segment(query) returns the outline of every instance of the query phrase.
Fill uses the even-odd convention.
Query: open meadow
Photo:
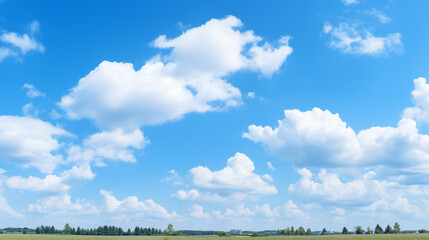
[[[386,240],[390,239],[397,240],[421,240],[425,239],[429,240],[429,234],[406,234],[384,235],[330,235],[322,236],[318,235],[306,236],[286,236],[264,237],[258,237],[236,236],[228,237],[206,236],[178,236],[170,237],[161,236],[157,237],[135,236],[84,236],[62,235],[33,235],[11,234],[0,235],[0,240],[52,240],[56,239],[67,240],[100,240],[104,239],[113,240],[126,240],[130,239],[135,240],[139,239],[150,240],[183,240],[187,239],[198,240],[216,240],[220,239],[231,240],[247,239],[249,240],[253,239],[272,240],[298,240],[307,239],[316,240],[320,239],[323,240],[336,239],[365,240]]]

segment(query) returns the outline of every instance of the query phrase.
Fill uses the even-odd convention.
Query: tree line
[[[62,233],[60,234],[83,235],[100,235],[105,236],[138,235],[155,235],[166,234],[166,231],[162,231],[161,229],[151,228],[145,228],[136,226],[132,231],[129,227],[126,231],[120,227],[103,225],[96,228],[90,228],[72,227],[67,223],[62,230],[55,229],[55,226],[41,226],[36,228],[36,234],[55,234]]]
[[[368,226],[366,230],[364,230],[362,226],[358,226],[354,227],[355,231],[354,232],[356,234],[396,234],[401,233],[401,231],[400,226],[398,222],[395,222],[393,228],[389,225],[388,224],[384,230],[378,223],[373,230]],[[341,234],[349,234],[353,233],[353,232],[349,232],[349,230],[344,226],[342,230]],[[327,235],[332,233],[328,232],[324,227],[320,235]]]
[[[287,227],[286,229],[278,230],[277,233],[279,235],[311,235],[312,233],[311,229],[309,228],[308,227],[306,231],[301,225],[299,228],[295,229],[294,226],[290,226],[292,227]]]

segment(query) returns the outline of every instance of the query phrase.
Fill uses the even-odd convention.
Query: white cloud
[[[213,202],[225,202],[228,198],[220,196],[220,195],[207,192],[205,193],[201,193],[197,190],[196,189],[192,189],[187,191],[185,190],[180,190],[173,194],[172,195],[172,196],[181,200],[202,201]]]
[[[116,129],[111,131],[105,131],[94,134],[85,139],[82,146],[73,146],[68,149],[68,161],[75,162],[82,162],[86,163],[94,161],[102,165],[102,161],[105,159],[112,160],[116,160],[126,162],[136,162],[132,149],[142,149],[148,142],[144,137],[142,132],[139,128],[132,131],[126,131],[122,129]]]
[[[26,167],[32,166],[38,168],[41,172],[46,173],[52,172],[58,164],[62,162],[62,156],[52,153],[60,149],[61,146],[54,136],[65,136],[70,135],[66,131],[49,123],[34,118],[26,117],[6,116],[4,115],[0,117],[0,159],[1,159],[7,162],[17,164]]]
[[[191,216],[195,218],[207,218],[211,217],[211,215],[207,213],[204,212],[204,208],[201,205],[195,204],[191,207],[190,212],[190,216]]]
[[[365,13],[371,15],[375,17],[379,20],[379,22],[384,24],[390,22],[392,19],[384,14],[382,11],[377,10],[374,8],[373,8],[370,10],[365,11]]]
[[[237,152],[235,156],[228,159],[226,167],[218,171],[211,171],[209,168],[201,166],[196,167],[190,170],[192,175],[193,183],[196,186],[207,189],[219,190],[231,192],[237,192],[245,194],[261,195],[278,193],[275,186],[271,185],[263,180],[260,176],[253,172],[255,169],[253,162],[244,154]]]
[[[228,217],[239,217],[246,216],[261,215],[266,218],[273,219],[278,217],[297,218],[304,218],[308,215],[300,209],[290,199],[286,203],[277,207],[273,208],[270,207],[269,204],[264,204],[260,206],[256,204],[253,209],[245,208],[243,204],[238,205],[236,209],[227,209],[224,215]]]
[[[34,85],[26,83],[25,83],[22,88],[23,89],[27,89],[26,94],[29,98],[33,98],[41,96],[45,96],[45,94],[37,89],[36,89]]]
[[[9,188],[23,190],[27,190],[35,192],[48,193],[52,193],[65,192],[69,190],[71,187],[63,183],[62,178],[55,175],[50,174],[43,179],[31,176],[27,178],[23,178],[19,176],[14,176],[7,179],[6,183]]]
[[[353,214],[356,209],[359,212],[367,212],[376,214],[381,213],[385,214],[396,213],[419,215],[421,212],[418,207],[410,203],[406,197],[414,197],[419,201],[429,195],[428,187],[425,185],[402,185],[394,181],[377,180],[375,172],[371,171],[358,178],[348,182],[342,182],[336,173],[328,173],[324,170],[320,171],[317,178],[313,178],[311,172],[305,168],[298,171],[302,178],[296,183],[290,185],[289,191],[299,197],[303,200],[319,206],[317,202],[321,203],[326,206],[334,204],[331,213],[338,216],[346,216],[344,207],[348,208],[350,213],[346,215]]]
[[[255,98],[255,92],[248,92],[247,97],[253,99]]]
[[[175,212],[169,213],[165,208],[160,205],[156,203],[151,199],[143,201],[139,201],[136,196],[132,196],[128,197],[121,201],[116,199],[112,194],[106,191],[102,190],[99,192],[104,196],[105,204],[106,208],[109,213],[124,213],[141,214],[151,216],[157,218],[164,218],[168,219],[170,218],[174,218],[178,216]]]
[[[171,39],[161,36],[155,40],[153,45],[159,48],[172,48],[171,52],[162,62],[158,56],[148,62],[139,70],[134,70],[133,65],[128,63],[103,62],[95,69],[79,81],[77,85],[68,95],[64,96],[59,104],[66,112],[68,117],[72,119],[88,118],[93,120],[97,126],[105,129],[128,128],[135,129],[145,125],[153,125],[179,119],[188,113],[214,111],[239,105],[241,101],[241,95],[240,91],[222,78],[241,69],[259,70],[263,75],[269,75],[278,69],[292,50],[284,37],[279,43],[279,48],[274,48],[266,44],[261,47],[257,45],[261,38],[254,35],[252,31],[240,32],[237,28],[241,26],[240,20],[232,16],[222,19],[212,19],[205,24],[188,30],[178,37]],[[251,45],[249,52],[244,52],[247,45]]]
[[[269,205],[270,204],[264,204],[261,206],[255,205],[255,213],[259,213],[263,215],[264,217],[269,218],[275,217],[279,215],[279,214],[277,209],[271,209]]]
[[[289,200],[282,206],[280,208],[288,218],[292,218],[297,217],[302,218],[306,216],[306,215],[303,211],[299,209],[297,205],[296,205],[290,200]]]
[[[338,168],[351,167],[375,167],[385,174],[396,175],[403,175],[405,179],[417,176],[425,176],[429,171],[429,136],[418,133],[415,122],[409,118],[400,120],[397,127],[374,127],[361,131],[357,134],[341,120],[337,114],[315,108],[311,111],[303,112],[296,110],[285,110],[285,118],[278,122],[279,126],[274,129],[268,126],[263,127],[252,125],[248,127],[248,132],[242,133],[244,137],[263,144],[267,150],[280,158],[292,161],[298,167]],[[415,178],[420,181],[426,180],[421,178]]]
[[[235,209],[233,209],[227,208],[224,215],[228,217],[238,217],[247,216],[251,216],[255,214],[256,213],[248,208],[245,208],[243,204],[241,204]]]
[[[22,111],[25,116],[28,117],[37,117],[39,113],[38,109],[31,103],[27,103],[29,104],[25,104],[22,108]]]
[[[364,181],[359,179],[351,182],[346,183],[342,183],[339,178],[336,174],[330,174],[323,170],[319,173],[317,177],[321,182],[317,182],[312,180],[312,174],[309,170],[304,168],[297,171],[301,175],[301,179],[297,183],[289,185],[289,191],[293,193],[322,197],[330,201],[352,201],[360,198],[366,194],[368,190]]]
[[[11,49],[3,47],[0,47],[0,61],[1,61],[6,58],[9,57],[13,56],[17,56],[17,53],[13,52]]]
[[[262,178],[268,181],[273,182],[274,181],[272,177],[270,177],[272,176],[268,174],[264,174],[263,176],[262,174]]]
[[[78,199],[74,204],[71,200],[71,196],[67,194],[62,194],[60,195],[52,196],[45,198],[47,199],[39,200],[34,204],[30,204],[27,209],[31,212],[35,212],[47,214],[59,214],[61,215],[65,213],[72,214],[80,215],[89,214],[98,214],[99,212],[96,206],[92,205],[88,203],[83,203]]]
[[[169,176],[168,176],[163,180],[167,182],[171,182],[175,185],[183,185],[183,181],[181,177],[179,175],[175,169],[173,169],[169,171]]]
[[[345,209],[338,207],[333,207],[333,209],[331,211],[332,214],[340,216],[344,216],[345,214]]]
[[[359,30],[356,25],[353,25],[345,23],[340,23],[337,27],[333,27],[330,23],[326,23],[323,28],[323,32],[330,35],[331,39],[329,45],[334,48],[338,49],[344,53],[359,55],[366,55],[379,56],[388,55],[389,52],[397,52],[402,50],[402,46],[401,37],[400,33],[389,34],[385,37],[377,37],[367,30]]]
[[[61,173],[61,177],[63,181],[73,180],[86,179],[91,180],[96,177],[95,173],[93,173],[91,168],[89,164],[87,163],[83,163],[72,167],[71,169],[64,171]]]
[[[408,118],[413,119],[419,122],[425,123],[429,123],[429,84],[426,83],[426,79],[421,77],[414,80],[414,85],[415,87],[413,91],[412,90],[412,95],[415,106],[413,107],[406,108],[403,113],[403,118]]]
[[[343,4],[346,5],[352,5],[357,4],[360,2],[357,0],[342,0]]]
[[[0,35],[0,61],[7,57],[16,56],[25,56],[28,52],[33,51],[40,52],[44,52],[45,49],[41,42],[37,41],[34,35],[39,32],[39,24],[36,20],[30,24],[30,34],[25,33],[21,34],[14,32],[7,32],[7,31]]]
[[[312,111],[302,112],[298,110],[284,110],[285,118],[277,123],[280,125],[274,129],[268,126],[265,127],[252,125],[248,127],[248,132],[243,134],[243,137],[248,138],[255,142],[262,142],[268,149],[268,150],[285,159],[293,160],[297,166],[311,165],[326,166],[330,166],[338,164],[340,158],[343,165],[347,165],[354,161],[361,153],[360,147],[353,130],[344,123],[340,118],[338,114],[331,114],[328,110],[323,111],[315,107]]]
[[[267,166],[270,170],[274,171],[275,169],[272,164],[271,162],[267,162]]]
[[[7,201],[5,197],[1,195],[0,196],[0,213],[6,214],[13,217],[20,219],[24,218],[24,215],[18,212],[11,207],[10,206]]]
[[[363,207],[360,208],[360,211],[367,212],[375,213],[380,212],[397,212],[401,213],[414,214],[412,215],[417,216],[422,213],[419,207],[416,206],[409,203],[408,199],[402,196],[387,196],[367,206]]]

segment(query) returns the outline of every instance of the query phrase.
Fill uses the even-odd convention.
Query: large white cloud
[[[47,214],[60,214],[60,215],[65,213],[70,214],[82,215],[87,214],[98,214],[99,212],[98,208],[91,204],[83,202],[78,199],[74,204],[71,200],[71,196],[67,194],[62,194],[58,195],[52,196],[45,198],[47,199],[39,200],[34,204],[30,204],[27,209],[31,212],[35,212]]]
[[[395,181],[381,180],[377,180],[375,171],[370,171],[355,179],[347,182],[342,180],[336,173],[329,173],[325,170],[321,170],[315,177],[308,169],[304,169],[297,170],[301,177],[296,183],[289,186],[289,191],[303,201],[314,203],[321,203],[335,206],[337,208],[341,206],[348,209],[352,212],[357,211],[363,211],[373,213],[379,212],[388,213],[398,213],[415,214],[420,212],[418,207],[410,203],[408,198],[412,198],[414,202],[419,202],[429,196],[429,189],[427,185],[402,185]],[[333,209],[336,214],[346,211],[343,209]]]
[[[131,131],[126,131],[120,128],[110,131],[105,131],[91,135],[86,139],[83,142],[82,146],[77,145],[73,146],[68,149],[68,161],[73,162],[80,162],[87,163],[95,161],[102,165],[102,160],[115,160],[127,162],[137,162],[133,154],[133,149],[142,149],[148,141],[144,138],[143,133],[139,128]]]
[[[46,173],[52,172],[58,164],[62,162],[62,156],[54,153],[55,151],[59,150],[61,146],[56,137],[70,135],[65,130],[38,119],[28,117],[6,116],[0,116],[0,159],[6,162],[20,165],[24,167],[28,167],[32,166],[38,168],[41,172]]]
[[[387,173],[402,176],[407,176],[411,178],[416,174],[425,175],[429,172],[429,136],[420,134],[414,121],[410,119],[404,119],[400,120],[397,127],[374,127],[361,131],[357,134],[341,120],[337,114],[315,108],[310,111],[302,112],[298,110],[285,110],[285,118],[278,123],[278,127],[274,129],[268,126],[263,127],[252,125],[248,127],[248,131],[242,136],[263,144],[267,150],[280,158],[292,161],[298,167],[340,168],[349,167],[375,167]]]
[[[31,176],[27,178],[23,178],[19,176],[10,177],[6,182],[6,183],[9,188],[16,189],[34,191],[32,192],[50,193],[65,192],[69,190],[71,186],[64,184],[62,178],[55,175],[49,174],[43,179]]]
[[[216,190],[224,192],[249,194],[256,195],[274,194],[277,193],[277,188],[267,182],[260,176],[254,172],[255,168],[253,162],[244,154],[237,152],[235,156],[228,159],[226,167],[218,171],[211,171],[209,168],[201,166],[196,167],[190,170],[192,176],[192,180],[194,185],[202,188]]]
[[[265,75],[269,75],[276,71],[292,51],[288,45],[287,38],[282,38],[279,42],[279,47],[275,48],[267,43],[261,46],[257,44],[262,40],[251,31],[241,32],[236,28],[242,25],[240,20],[232,16],[223,19],[212,19],[205,24],[188,30],[178,37],[171,39],[161,36],[155,40],[153,45],[160,48],[172,48],[171,53],[165,57],[163,62],[158,56],[146,63],[141,69],[136,71],[131,63],[120,63],[104,61],[88,75],[81,79],[68,95],[64,96],[59,104],[66,112],[68,117],[72,119],[88,118],[93,120],[96,125],[104,129],[126,128],[135,129],[145,125],[152,125],[182,118],[186,113],[213,111],[241,104],[241,94],[239,90],[222,78],[241,69],[252,69],[260,71]]]
[[[324,24],[323,33],[330,35],[331,39],[329,45],[333,48],[339,49],[343,53],[359,55],[364,55],[381,56],[386,55],[390,52],[396,52],[402,50],[401,34],[399,33],[390,34],[385,37],[377,37],[367,30],[360,30],[355,24],[341,23],[335,27],[329,23]]]
[[[151,199],[143,201],[139,201],[136,196],[132,196],[128,197],[121,201],[115,198],[111,193],[101,189],[100,193],[104,196],[105,204],[106,208],[109,213],[130,213],[139,215],[140,214],[151,216],[157,218],[174,218],[178,216],[175,211],[170,213],[164,208],[160,205],[156,203]]]

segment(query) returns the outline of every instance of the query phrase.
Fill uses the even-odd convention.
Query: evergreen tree
[[[132,234],[130,228],[128,228],[127,233],[127,235],[131,235]]]
[[[374,231],[375,234],[382,234],[383,232],[383,228],[378,224],[377,224]]]
[[[321,235],[327,235],[328,233],[326,229],[324,227],[321,233]]]
[[[139,227],[135,227],[134,234],[135,235],[140,235],[140,228]]]
[[[392,233],[392,229],[389,224],[388,226],[387,224],[387,226],[384,232],[385,234],[389,234]]]
[[[349,233],[348,229],[344,226],[342,230],[342,234],[349,234]]]
[[[310,228],[308,228],[306,232],[306,235],[312,235],[312,232]]]

